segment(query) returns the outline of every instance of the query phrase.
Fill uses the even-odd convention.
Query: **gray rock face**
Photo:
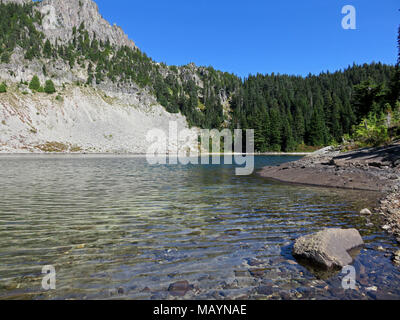
[[[62,43],[66,43],[73,38],[73,27],[79,28],[82,22],[92,38],[95,34],[98,40],[106,41],[109,40],[111,44],[118,47],[125,46],[132,48],[136,48],[134,42],[128,38],[121,28],[115,25],[111,26],[100,14],[97,4],[91,0],[44,0],[37,4],[39,10],[44,16],[42,30],[47,38],[53,43],[57,40]]]
[[[44,0],[35,4],[38,10],[44,15],[43,22],[43,26],[38,26],[48,39],[53,43],[57,40],[62,43],[66,43],[73,38],[73,27],[79,28],[82,22],[92,38],[95,33],[98,40],[106,41],[109,40],[111,44],[118,47],[125,46],[132,48],[136,48],[135,43],[123,32],[122,28],[116,25],[111,26],[100,14],[97,4],[92,0]],[[25,4],[32,3],[32,0],[0,0],[3,3],[15,3],[20,5]]]
[[[15,3],[20,5],[27,4],[32,2],[32,0],[0,0],[0,2],[5,4],[10,3]]]
[[[362,246],[364,243],[359,233],[356,229],[350,229],[346,230],[340,229],[326,229],[317,233],[302,237],[296,240],[293,250],[293,255],[297,258],[305,259],[306,260],[321,267],[329,269],[332,268],[341,268],[352,263],[353,259],[348,252],[352,249]]]

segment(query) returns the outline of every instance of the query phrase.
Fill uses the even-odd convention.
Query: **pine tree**
[[[301,109],[299,108],[301,107],[296,107],[294,121],[294,125],[295,139],[298,144],[300,144],[304,143],[305,128],[304,117]]]
[[[44,92],[48,94],[52,94],[56,92],[54,84],[52,80],[47,80],[45,83]]]
[[[290,115],[286,117],[283,117],[282,126],[282,150],[286,152],[292,151],[296,148],[296,144],[294,139],[293,138],[293,133],[291,123],[291,117]]]
[[[253,120],[255,133],[254,134],[254,140],[255,148],[257,151],[264,152],[268,150],[268,140],[269,118],[269,114],[265,115],[261,113],[260,113],[256,115],[255,116]]]
[[[34,75],[30,83],[29,84],[29,89],[36,91],[39,91],[41,87],[40,81],[38,77],[38,76]]]
[[[270,133],[269,137],[270,143],[270,147],[272,151],[280,152],[282,148],[281,144],[282,142],[281,131],[281,116],[279,110],[275,107],[270,110]]]
[[[7,91],[7,86],[3,81],[0,85],[0,93],[6,93]]]
[[[340,101],[337,97],[336,94],[333,98],[333,104],[332,111],[330,117],[331,117],[330,121],[331,129],[331,134],[335,140],[336,142],[340,141],[343,134],[343,132],[342,127],[340,123],[340,115],[342,108]]]
[[[397,39],[398,45],[398,60],[397,62],[399,66],[400,64],[400,27],[399,25],[398,36],[398,41]]]
[[[309,132],[309,143],[313,146],[322,146],[326,145],[327,141],[326,132],[326,127],[324,121],[323,109],[322,107],[318,107],[314,112],[313,116],[311,120],[311,124]]]
[[[389,97],[388,101],[391,105],[393,108],[396,104],[396,102],[400,100],[400,27],[399,25],[398,38],[398,59],[396,67],[396,69],[390,83],[390,90]]]
[[[52,47],[50,41],[47,39],[44,46],[43,51],[43,55],[47,58],[51,58],[52,54]]]

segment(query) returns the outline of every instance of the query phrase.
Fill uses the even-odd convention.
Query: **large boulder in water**
[[[310,262],[326,269],[337,268],[341,268],[352,263],[353,259],[348,252],[351,250],[359,247],[364,244],[362,237],[356,229],[326,229],[316,233],[302,237],[296,240],[293,250],[293,255],[297,258]]]

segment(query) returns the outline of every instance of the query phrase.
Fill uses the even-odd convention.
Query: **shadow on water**
[[[322,280],[329,280],[337,276],[342,273],[342,268],[337,267],[331,268],[327,268],[322,265],[318,265],[310,263],[311,262],[306,259],[297,257],[295,260],[310,273],[317,279]],[[361,253],[362,247],[358,247],[353,249],[348,252],[353,259],[353,261],[356,260],[357,256]],[[290,247],[293,248],[293,246]]]

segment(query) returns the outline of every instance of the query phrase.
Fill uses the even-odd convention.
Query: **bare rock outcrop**
[[[131,40],[128,37],[119,26],[115,25],[111,26],[102,16],[99,12],[97,4],[91,0],[44,0],[37,4],[39,10],[44,16],[42,30],[47,38],[54,43],[56,40],[62,43],[66,43],[72,39],[74,27],[77,28],[83,23],[85,28],[91,37],[95,35],[97,39],[105,42],[109,40],[111,44],[118,47],[125,46],[132,48],[136,48],[135,43]]]
[[[13,3],[21,5],[27,4],[32,2],[32,0],[0,0],[1,3],[7,4],[9,3]]]
[[[353,259],[348,252],[353,249],[362,246],[364,243],[362,237],[356,229],[350,229],[346,230],[342,229],[326,229],[316,233],[302,237],[296,240],[293,250],[293,255],[297,258],[306,260],[316,265],[326,269],[337,268],[341,268],[352,263]]]

